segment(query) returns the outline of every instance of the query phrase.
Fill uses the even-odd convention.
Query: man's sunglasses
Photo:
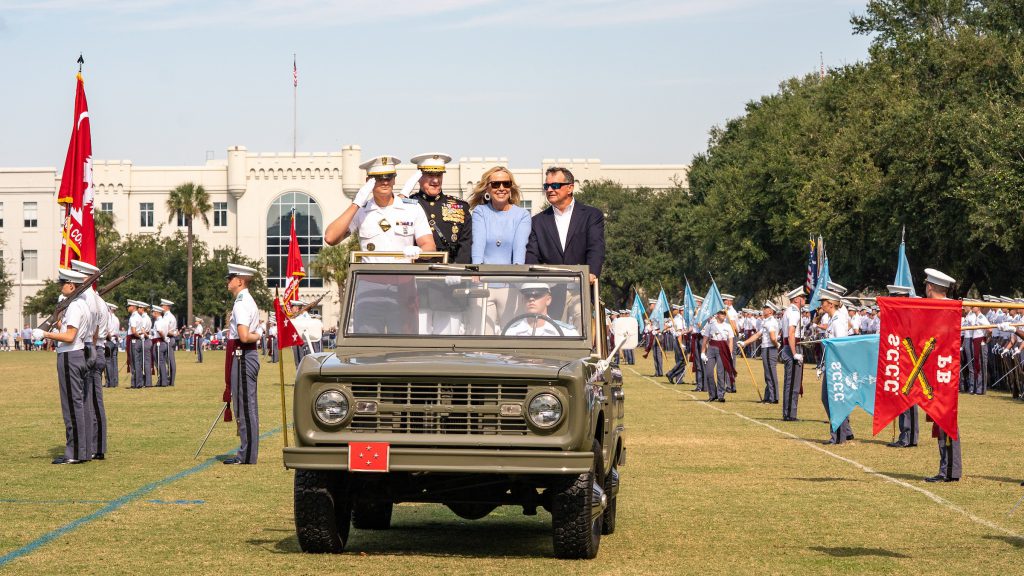
[[[395,181],[396,175],[394,174],[386,174],[384,175],[378,175],[374,177],[378,182],[387,183]]]
[[[549,294],[549,292],[545,290],[529,290],[521,292],[526,300],[533,300],[538,299],[545,295]]]
[[[544,183],[543,186],[544,190],[560,190],[564,186],[570,186],[574,183],[559,183]]]
[[[490,188],[496,190],[500,188],[507,188],[511,189],[512,185],[511,181],[490,181],[489,184]]]

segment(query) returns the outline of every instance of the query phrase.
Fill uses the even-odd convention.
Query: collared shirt
[[[431,235],[432,233],[425,214],[418,201],[411,199],[403,199],[396,196],[391,204],[381,208],[373,199],[363,207],[359,208],[349,227],[350,233],[358,234],[361,251],[401,252],[404,248],[416,245],[416,238]],[[362,260],[366,262],[386,262],[405,261],[406,259],[373,257]]]
[[[153,327],[154,337],[166,338],[168,334],[168,326],[167,319],[162,316],[155,319],[153,323]]]
[[[248,289],[244,289],[239,292],[235,298],[232,310],[232,314],[229,326],[229,339],[235,340],[239,338],[238,325],[247,326],[250,333],[255,333],[259,325],[260,321],[259,309]]]
[[[118,335],[120,332],[120,322],[116,315],[111,312],[108,316],[107,331],[108,337],[112,337]]]
[[[774,347],[777,345],[771,341],[771,333],[775,334],[776,341],[780,341],[780,325],[778,320],[772,316],[766,319],[763,319],[760,327],[761,335],[761,342],[763,347]]]
[[[800,328],[802,319],[800,311],[796,306],[791,304],[786,310],[780,322],[780,337],[788,346],[789,328],[791,327],[795,328],[795,338],[800,339]]]
[[[717,319],[711,319],[705,326],[703,332],[702,332],[705,337],[715,341],[726,341],[735,336],[731,326],[728,321],[719,322]]]
[[[164,312],[163,317],[167,324],[168,336],[174,336],[178,335],[178,328],[177,321],[175,315],[169,310]]]
[[[552,206],[554,219],[563,251],[565,248],[569,226],[575,203],[574,197],[568,206],[564,211],[560,211],[557,207]]]
[[[87,303],[83,295],[78,295],[69,305],[65,310],[59,333],[63,334],[67,332],[69,327],[75,327],[77,331],[76,335],[72,342],[68,343],[62,342],[57,342],[57,352],[60,353],[82,350],[85,346],[85,337],[86,333],[91,333],[92,329],[91,318],[91,312]]]
[[[558,330],[550,321],[544,320],[544,325],[534,327],[528,320],[537,320],[537,318],[523,318],[511,325],[505,332],[505,336],[577,336],[579,335],[574,326],[565,323],[557,322],[558,326],[561,330],[561,335]]]
[[[844,337],[849,335],[850,331],[850,319],[848,309],[844,306],[840,306],[830,320],[827,327],[826,332],[827,337],[831,338]]]

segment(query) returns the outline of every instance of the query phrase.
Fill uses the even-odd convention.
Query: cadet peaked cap
[[[173,306],[175,303],[172,301],[165,299],[160,299],[160,304],[164,306]]]
[[[957,281],[950,276],[938,270],[930,268],[926,268],[924,271],[926,275],[926,282],[930,283],[934,285],[948,288]]]
[[[896,285],[887,285],[887,289],[890,295],[897,296],[909,296],[913,288],[904,286]]]
[[[106,306],[111,310],[117,310],[118,308],[115,304],[108,302],[106,302]]]
[[[69,282],[77,284],[80,284],[87,279],[87,275],[71,269],[60,268],[58,272],[59,279],[63,282]]]
[[[727,293],[722,293],[720,297],[724,300],[735,300],[735,296],[732,295]]]
[[[229,279],[235,277],[251,278],[257,273],[256,269],[251,267],[232,263],[227,263],[227,273],[226,278]]]
[[[306,305],[306,303],[300,300],[292,300],[288,302],[291,306],[295,306],[302,307]]]
[[[452,158],[449,154],[433,152],[435,153],[426,153],[415,156],[411,158],[411,162],[417,166],[421,172],[440,172],[442,173],[446,171],[446,164],[450,162]]]
[[[852,304],[848,304],[841,296],[841,295],[831,290],[825,289],[819,290],[819,295],[820,299],[832,301],[837,302],[841,302],[845,305],[852,306]]]
[[[376,157],[359,165],[360,169],[366,170],[368,176],[396,174],[397,167],[401,161],[398,157],[386,155]]]
[[[810,310],[809,306],[805,305],[801,308],[801,312],[810,312]]]
[[[520,291],[533,290],[544,290],[550,292],[550,288],[549,284],[540,282],[528,282],[521,285],[519,289]]]
[[[621,314],[631,314],[631,311],[629,310],[624,310],[626,309],[618,311]]]
[[[770,300],[766,300],[763,304],[762,308],[769,308],[774,310],[775,309],[775,305]]]
[[[840,295],[845,295],[847,289],[843,286],[830,280],[827,284],[826,288],[831,291]]]
[[[140,308],[150,308],[150,304],[140,301],[136,301],[136,306]]]
[[[799,286],[785,295],[791,300],[800,297],[807,297],[803,286]]]
[[[100,271],[98,267],[83,261],[75,260],[71,260],[71,269],[75,271],[83,273],[83,274],[90,275]]]

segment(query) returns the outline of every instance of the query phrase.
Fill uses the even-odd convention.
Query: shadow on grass
[[[1014,547],[1019,549],[1024,548],[1024,538],[1021,538],[1010,536],[985,535],[987,536],[983,536],[984,539],[1002,541]]]
[[[1019,485],[1023,478],[1014,478],[994,476],[976,476],[972,475],[972,477],[975,477],[996,482],[1013,484],[1015,485]]]
[[[910,556],[904,554],[881,548],[853,547],[832,547],[814,546],[809,549],[834,557],[845,557],[872,556],[895,558],[910,558]]]
[[[920,474],[911,474],[899,472],[883,471],[879,471],[879,473],[894,478],[910,481],[923,481],[926,475]]]
[[[520,558],[552,557],[551,526],[546,523],[534,523],[528,524],[503,521],[464,521],[454,518],[450,522],[404,518],[398,518],[389,530],[359,530],[352,527],[344,554],[406,555],[475,558],[511,557]],[[296,535],[292,532],[279,540],[269,534],[270,538],[248,540],[249,544],[279,554],[290,554],[301,553]]]

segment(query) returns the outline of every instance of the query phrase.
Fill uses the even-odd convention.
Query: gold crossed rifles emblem
[[[923,367],[928,358],[935,349],[936,342],[936,338],[932,337],[927,340],[921,352],[921,356],[917,356],[911,338],[905,337],[902,342],[904,347],[914,364],[910,373],[901,391],[904,396],[909,394],[915,380],[919,382],[922,392],[928,400],[932,400],[934,396],[934,391],[932,386],[926,377],[923,372]]]

